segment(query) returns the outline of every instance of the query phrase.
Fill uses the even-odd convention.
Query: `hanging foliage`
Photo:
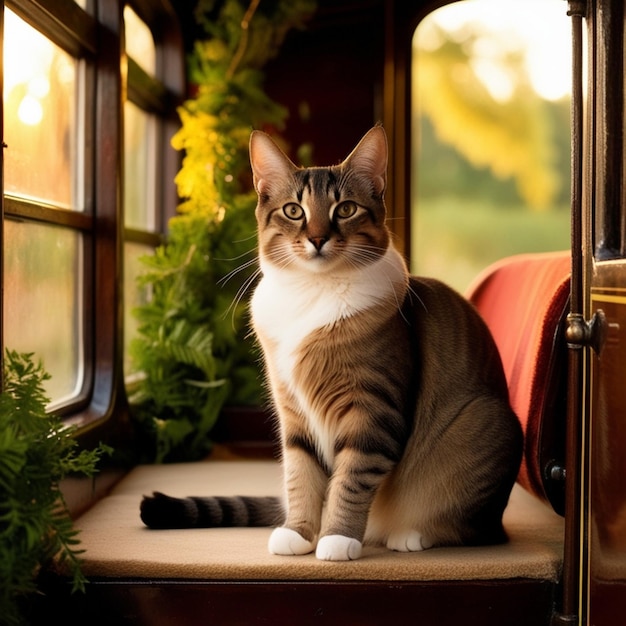
[[[248,335],[245,296],[254,278],[256,247],[254,208],[256,203],[249,172],[248,143],[252,128],[282,128],[287,112],[263,91],[263,65],[276,54],[288,30],[302,27],[315,8],[313,0],[279,0],[245,3],[238,0],[200,0],[195,16],[208,37],[196,43],[189,62],[189,76],[196,93],[179,108],[181,125],[171,144],[184,153],[182,166],[175,180],[181,200],[176,216],[170,220],[166,243],[143,260],[145,270],[138,283],[151,294],[149,302],[136,310],[140,335],[131,343],[131,356],[136,377],[129,393],[144,461],[192,460],[204,456],[211,447],[210,433],[224,404],[261,404],[261,387],[256,350]]]

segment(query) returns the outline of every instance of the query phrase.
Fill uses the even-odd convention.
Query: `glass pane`
[[[6,9],[4,37],[4,116],[5,141],[9,147],[5,150],[5,192],[52,203],[66,208],[81,209],[83,202],[76,183],[80,178],[78,170],[77,141],[79,130],[77,120],[78,75],[78,61],[66,53],[10,11]]]
[[[127,227],[145,230],[155,230],[155,200],[154,196],[155,184],[155,159],[154,134],[155,117],[127,101],[124,106],[124,146],[125,162],[124,201],[125,223]]]
[[[135,243],[125,243],[124,250],[125,255],[124,260],[124,355],[125,376],[133,374],[129,357],[129,347],[132,340],[136,337],[138,324],[133,312],[135,308],[146,303],[150,296],[148,288],[140,288],[137,283],[138,276],[146,270],[139,260],[141,256],[154,254],[154,250],[152,247]]]
[[[54,404],[73,397],[80,391],[83,380],[82,341],[83,337],[82,308],[82,248],[80,235],[68,229],[27,222],[16,222],[9,220],[5,223],[4,264],[4,332],[6,348],[23,352],[33,352],[51,375],[51,380],[47,381],[46,391]]]
[[[156,73],[156,50],[154,40],[151,31],[145,22],[141,20],[129,6],[125,6],[124,14],[126,50],[128,55],[149,74],[154,76]]]
[[[413,38],[413,149],[412,272],[438,277],[462,292],[476,275],[490,262],[515,253],[569,249],[570,126],[569,97],[571,74],[571,25],[561,0],[466,0],[438,9],[420,23]]]

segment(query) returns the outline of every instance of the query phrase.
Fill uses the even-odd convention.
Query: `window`
[[[168,142],[178,123],[175,108],[183,95],[184,80],[182,43],[173,11],[164,1],[138,0],[138,6],[125,6],[121,0],[40,2],[36,0],[16,0],[3,4],[3,85],[2,104],[3,134],[2,257],[0,262],[2,286],[0,348],[35,353],[51,376],[46,389],[51,407],[81,425],[111,415],[123,384],[122,302],[136,300],[134,275],[137,255],[158,245],[167,217],[175,211],[176,193],[173,180],[178,160]]]
[[[163,200],[168,191],[163,184],[164,179],[171,187],[174,176],[174,171],[164,172],[165,163],[154,158],[155,154],[162,154],[169,144],[173,128],[168,119],[172,111],[172,103],[165,82],[159,78],[159,50],[147,22],[128,4],[124,9],[125,45],[128,67],[128,91],[123,110],[124,124],[124,254],[125,277],[124,282],[124,369],[127,376],[132,375],[128,358],[128,347],[137,327],[132,310],[150,295],[138,289],[136,279],[141,270],[140,260],[143,255],[151,253],[160,242],[159,234],[163,231],[166,213],[172,213],[174,209]]]
[[[437,9],[419,23],[413,38],[412,147],[411,252],[412,272],[435,276],[463,291],[480,270],[499,258],[521,252],[569,249],[570,128],[569,95],[571,76],[571,26],[563,0],[468,0]]]
[[[90,50],[81,44],[93,28],[93,22],[83,13],[74,40],[47,37],[42,33],[47,24],[42,16],[40,30],[27,21],[25,14],[18,15],[17,11],[6,8],[4,15],[4,148],[3,311],[3,345],[11,349],[36,353],[53,375],[46,389],[54,407],[75,404],[85,398],[90,382],[86,358],[91,349],[88,339],[88,323],[84,314],[92,294],[90,284],[85,280],[93,226],[93,209],[88,184],[90,177],[90,156],[85,153],[86,140],[93,132],[87,121],[86,102],[94,97],[88,92],[89,60]]]

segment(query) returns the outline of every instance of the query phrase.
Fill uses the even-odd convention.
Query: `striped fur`
[[[175,498],[155,491],[151,496],[144,496],[140,508],[140,515],[143,522],[148,526],[155,529],[180,528],[245,527],[258,527],[273,526],[283,522],[284,514],[280,498],[239,496],[233,497],[197,497]]]
[[[478,314],[461,296],[438,281],[409,276],[404,262],[391,241],[383,198],[386,181],[387,147],[384,130],[379,125],[368,132],[348,158],[336,167],[298,169],[265,134],[253,132],[250,149],[255,188],[259,197],[257,208],[261,278],[251,301],[253,327],[264,353],[268,383],[278,418],[284,466],[284,520],[272,533],[268,549],[277,554],[301,554],[314,551],[320,560],[358,559],[363,542],[382,544],[393,550],[410,551],[441,545],[497,543],[506,540],[501,519],[520,464],[522,445],[521,427],[509,404],[506,383],[496,346]],[[194,501],[195,511],[207,506]],[[198,511],[185,518],[201,517]]]

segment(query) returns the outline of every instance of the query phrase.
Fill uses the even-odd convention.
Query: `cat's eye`
[[[304,216],[304,212],[303,208],[299,205],[295,203],[288,203],[283,207],[283,211],[286,217],[292,220],[301,220]]]
[[[348,201],[349,202],[344,202],[338,205],[335,210],[335,216],[339,218],[348,218],[353,216],[356,214],[358,207],[356,203]]]

